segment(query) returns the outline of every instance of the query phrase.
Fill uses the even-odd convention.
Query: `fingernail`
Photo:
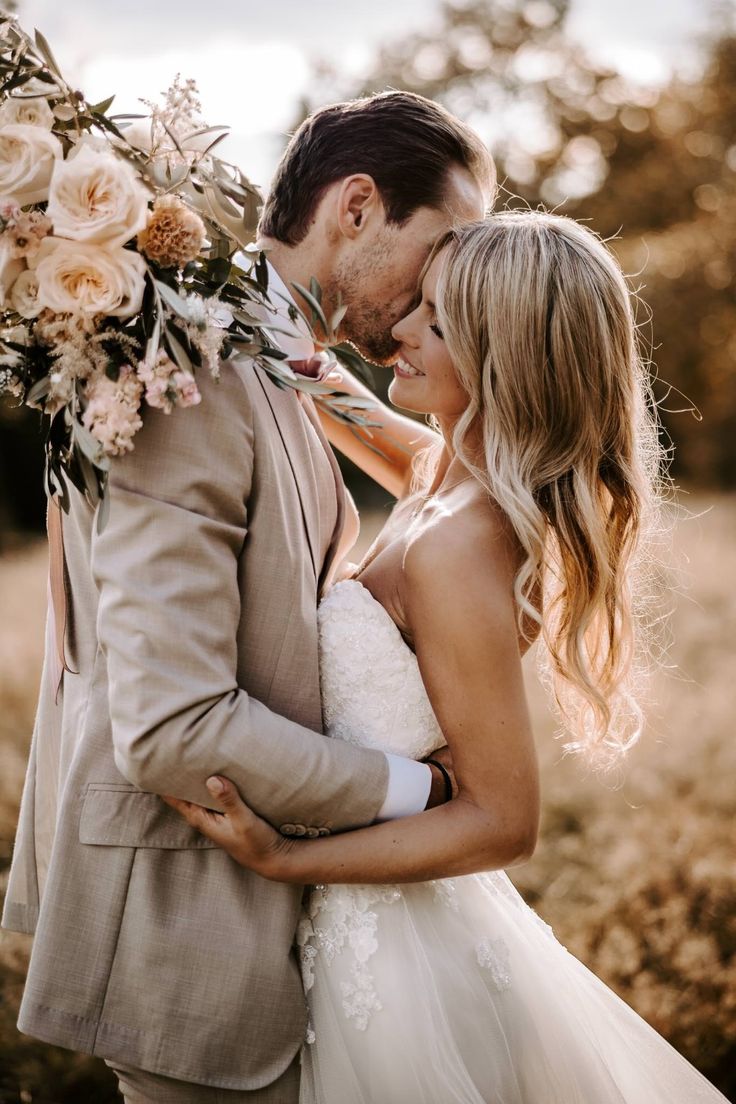
[[[206,785],[210,793],[215,796],[219,796],[224,792],[225,788],[224,784],[220,778],[216,776],[212,776],[206,780]]]

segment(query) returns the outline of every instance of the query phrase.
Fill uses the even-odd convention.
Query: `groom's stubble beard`
[[[408,301],[396,301],[395,292],[390,286],[390,270],[391,254],[384,244],[379,242],[359,258],[345,259],[337,264],[330,279],[326,281],[324,290],[327,301],[334,305],[340,298],[347,309],[340,335],[342,339],[352,342],[367,359],[381,366],[394,362],[399,345],[391,335],[392,327],[407,313]]]

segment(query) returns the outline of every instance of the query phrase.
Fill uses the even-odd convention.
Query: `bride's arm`
[[[223,815],[180,803],[175,806],[196,827],[229,852],[239,862],[272,880],[305,884],[332,883],[395,883],[427,880],[507,867],[528,858],[535,847],[539,810],[538,771],[523,686],[512,585],[514,566],[501,538],[495,545],[465,527],[453,538],[450,526],[435,539],[431,533],[411,547],[406,558],[406,612],[413,634],[421,670],[433,706],[452,753],[459,793],[455,800],[430,812],[348,833],[312,840],[283,839],[248,809],[229,782],[217,801],[228,811]]]
[[[430,445],[442,443],[442,438],[427,426],[417,422],[378,400],[374,393],[341,365],[341,380],[335,389],[352,395],[373,400],[375,405],[366,411],[368,418],[380,425],[369,427],[350,426],[338,421],[318,407],[322,427],[332,446],[347,456],[365,473],[399,499],[407,490],[411,479],[413,459],[418,452]]]

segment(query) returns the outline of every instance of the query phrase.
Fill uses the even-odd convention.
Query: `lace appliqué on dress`
[[[395,886],[316,886],[299,925],[297,936],[304,988],[307,992],[313,987],[315,979],[314,969],[317,956],[322,953],[329,968],[338,955],[351,953],[353,957],[350,967],[351,982],[341,982],[342,1004],[345,1017],[353,1021],[356,1030],[366,1030],[371,1016],[382,1008],[368,964],[370,958],[378,950],[378,916],[371,906],[377,903],[395,903],[401,899],[401,891]]]
[[[487,938],[479,942],[476,947],[476,954],[479,965],[489,971],[493,985],[499,991],[503,991],[511,987],[510,962],[509,950],[504,940],[500,938],[495,939]]]

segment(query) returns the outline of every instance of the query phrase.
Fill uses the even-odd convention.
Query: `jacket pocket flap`
[[[90,783],[85,794],[79,828],[79,841],[84,844],[122,847],[176,849],[191,849],[212,848],[216,845],[196,831],[156,794],[127,788],[119,784]]]

